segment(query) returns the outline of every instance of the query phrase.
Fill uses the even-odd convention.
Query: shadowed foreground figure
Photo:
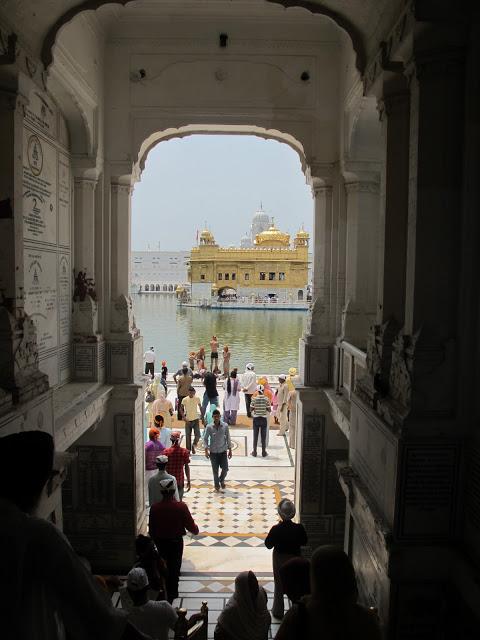
[[[315,640],[319,639],[326,640],[380,640],[381,636],[376,616],[370,611],[357,603],[358,593],[354,570],[350,560],[343,550],[330,544],[316,549],[312,556],[310,576],[311,584],[311,595],[303,598],[288,611],[284,618],[276,636],[276,640]]]
[[[270,615],[267,609],[267,596],[265,590],[259,586],[256,576],[252,571],[246,571],[238,574],[235,580],[235,590],[219,617],[214,636],[215,640],[267,640],[271,621]]]
[[[283,590],[289,599],[293,604],[298,603],[302,597],[310,594],[310,561],[302,557],[294,557],[280,567],[279,572]]]
[[[0,580],[3,587],[0,602],[0,636],[6,640],[58,640],[68,637],[76,640],[141,639],[146,638],[126,620],[124,612],[113,607],[62,533],[52,523],[34,516],[53,474],[54,444],[51,435],[38,431],[28,431],[0,438]]]

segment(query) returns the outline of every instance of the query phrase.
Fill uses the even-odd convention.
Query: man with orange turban
[[[147,498],[147,488],[149,479],[154,475],[157,470],[156,461],[156,457],[160,455],[166,447],[159,441],[160,431],[157,427],[151,427],[148,432],[149,439],[145,444],[145,498]]]

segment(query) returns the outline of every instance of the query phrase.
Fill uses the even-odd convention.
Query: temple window
[[[244,276],[244,280],[247,281],[249,280],[249,273],[245,273]]]
[[[236,280],[236,274],[234,273],[232,273],[232,277],[231,278],[232,280]]]
[[[269,272],[269,281],[271,281],[275,280],[275,274],[276,276],[275,272]]]
[[[223,276],[223,275],[222,273],[218,273],[218,280],[222,280]]]
[[[229,274],[227,273],[225,273],[225,278],[223,279],[228,280],[229,280]]]
[[[205,274],[201,274],[200,278],[201,280],[205,280]]]
[[[280,281],[284,281],[286,279],[285,272],[279,272],[279,279]]]
[[[260,280],[266,280],[266,273],[264,272],[260,272],[259,277]]]

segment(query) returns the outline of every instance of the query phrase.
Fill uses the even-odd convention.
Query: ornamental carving
[[[395,338],[399,334],[400,326],[392,319],[380,325],[376,324],[371,327],[367,341],[366,363],[368,372],[372,379],[376,391],[383,395],[388,393],[391,363],[392,359],[392,348]]]
[[[87,271],[85,268],[83,271],[79,271],[75,278],[74,286],[73,301],[76,302],[83,302],[88,295],[92,300],[96,301],[97,296],[96,292],[94,279],[87,276]]]
[[[393,400],[409,411],[411,407],[413,372],[413,363],[415,348],[419,335],[418,333],[412,336],[399,333],[392,345],[392,358],[390,376],[390,394]]]
[[[133,311],[133,304],[131,298],[121,294],[113,303],[111,307],[111,318],[110,327],[112,333],[127,333],[136,338],[140,333],[137,327]]]

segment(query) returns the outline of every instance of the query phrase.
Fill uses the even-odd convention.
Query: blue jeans
[[[218,407],[219,403],[219,399],[218,395],[214,397],[210,398],[207,394],[206,391],[203,396],[202,403],[202,410],[204,415],[205,415],[206,409],[209,403],[212,405],[215,405],[215,407]]]
[[[261,439],[262,453],[266,451],[266,444],[267,422],[267,417],[258,416],[253,418],[253,450],[256,454],[257,448],[259,432]]]
[[[218,453],[214,453],[210,452],[210,460],[212,468],[215,487],[218,488],[222,484],[223,484],[227,475],[229,467],[228,466],[228,462],[227,451]],[[219,476],[218,474],[219,468],[221,468],[221,472]]]

